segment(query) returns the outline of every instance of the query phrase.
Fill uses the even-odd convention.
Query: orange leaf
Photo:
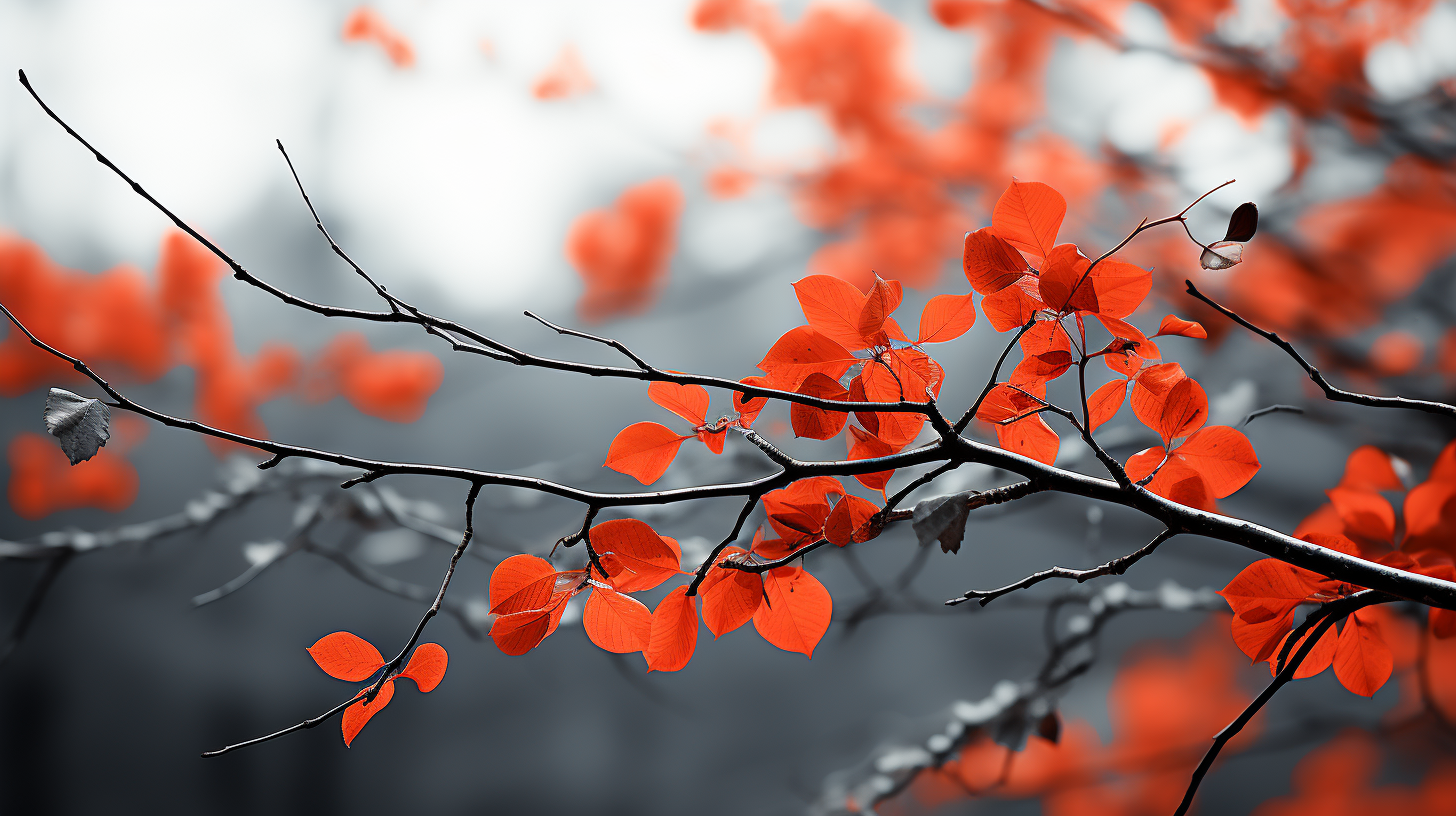
[[[1363,617],[1364,610],[1353,613],[1346,621],[1340,633],[1333,663],[1336,676],[1347,689],[1359,695],[1369,697],[1385,684],[1393,671],[1393,657],[1381,634],[1379,626],[1372,618]]]
[[[1293,679],[1303,679],[1317,675],[1330,666],[1333,661],[1337,647],[1337,638],[1335,630],[1332,626],[1322,634],[1320,639],[1302,661],[1293,675]],[[1283,649],[1286,642],[1293,633],[1292,630],[1282,638],[1268,660],[1272,676],[1275,671],[1276,657]],[[1311,633],[1307,632],[1289,652],[1291,660],[1294,654],[1308,639]]]
[[[883,457],[895,453],[898,449],[878,437],[855,426],[849,426],[854,441],[847,458],[851,461]],[[894,469],[864,474],[856,474],[855,477],[861,484],[870,489],[883,491],[894,472]]]
[[[1372,445],[1363,445],[1354,450],[1347,459],[1343,476],[1339,484],[1340,487],[1375,491],[1404,489],[1404,485],[1394,469],[1390,455]]]
[[[589,532],[590,543],[607,569],[612,583],[619,592],[633,592],[654,588],[673,576],[679,574],[681,568],[680,555],[646,523],[636,519],[617,519],[595,525]]]
[[[810,657],[815,647],[827,629],[832,616],[832,600],[830,594],[819,581],[800,567],[790,566],[771,570],[763,575],[765,600],[752,617],[755,628],[769,643],[787,651],[798,652]]]
[[[860,361],[841,344],[811,327],[796,327],[783,334],[757,366],[766,372],[772,387],[794,391],[810,373],[820,372],[837,381],[853,365]]]
[[[511,614],[542,609],[548,605],[555,590],[557,571],[544,559],[528,554],[518,554],[501,561],[492,573],[489,585],[489,597],[492,614]]]
[[[1095,310],[1097,314],[1122,319],[1132,314],[1148,295],[1152,285],[1152,272],[1121,260],[1110,258],[1102,261],[1092,268],[1089,278],[1096,305]],[[1079,289],[1078,298],[1084,294]]]
[[[1389,501],[1375,492],[1350,488],[1339,487],[1326,490],[1327,496],[1344,523],[1346,532],[1376,542],[1389,544],[1393,542],[1396,521],[1394,510]]]
[[[417,647],[411,656],[409,662],[399,676],[414,680],[420,692],[429,692],[439,685],[446,671],[448,660],[447,651],[437,643],[425,643]]]
[[[767,402],[767,397],[746,397],[743,393],[735,391],[732,396],[734,408],[740,415],[739,424],[745,428],[750,426]],[[760,387],[769,387],[768,378],[760,376],[749,376],[740,380],[741,384]]]
[[[968,281],[974,289],[985,296],[997,292],[1016,282],[1027,270],[1026,260],[1011,245],[988,228],[965,234],[963,268]]]
[[[811,327],[845,348],[853,350],[865,347],[859,327],[860,316],[864,310],[867,298],[860,290],[843,279],[829,275],[811,275],[800,280],[793,285],[802,310]]]
[[[347,747],[372,717],[386,706],[392,698],[394,693],[394,683],[392,679],[385,682],[373,701],[368,703],[354,703],[344,710],[342,718],[342,734]]]
[[[958,338],[973,326],[976,318],[976,313],[972,295],[958,295],[944,294],[932,298],[925,306],[920,317],[919,332],[917,343],[944,342]]]
[[[663,475],[675,457],[682,442],[693,437],[678,434],[665,426],[652,422],[639,422],[625,428],[615,437],[609,448],[605,466],[622,473],[632,476],[645,485],[650,485]]]
[[[379,651],[368,642],[349,632],[341,631],[324,636],[307,650],[321,669],[336,679],[357,682],[367,679],[386,663]]]
[[[709,395],[706,389],[698,385],[681,385],[676,383],[657,381],[649,384],[648,389],[649,398],[658,405],[676,414],[691,423],[694,427],[705,424],[709,400]]]
[[[594,587],[585,605],[583,613],[583,626],[590,640],[599,647],[613,653],[628,653],[641,651],[647,646],[652,626],[652,614],[642,603],[627,595],[619,593],[608,587],[599,585]]]
[[[1059,448],[1059,439],[1056,433],[1050,429],[1040,415],[1033,415],[996,427],[998,443],[1003,449],[1049,465],[1054,464]]]
[[[644,654],[650,670],[677,671],[684,667],[689,661],[695,649],[698,629],[698,619],[693,597],[686,594],[687,585],[674,588],[659,604],[652,616],[649,641]]]
[[[702,600],[702,619],[716,638],[735,630],[750,620],[761,602],[763,595],[763,582],[760,575],[740,570],[722,568],[715,565],[710,569],[700,587],[698,593]],[[741,548],[730,547],[724,550],[720,560],[728,560],[745,553]]]
[[[1117,379],[1100,387],[1088,398],[1089,420],[1089,431],[1094,431],[1102,425],[1113,418],[1120,409],[1125,399],[1128,383],[1126,379]]]
[[[1076,309],[1096,311],[1096,304],[1089,282],[1083,277],[1091,262],[1074,244],[1062,244],[1053,248],[1046,260],[1045,267],[1039,279],[1040,299],[1051,309],[1060,313]]]
[[[1228,426],[1209,426],[1194,433],[1174,452],[1174,456],[1183,461],[1203,478],[1212,498],[1225,498],[1245,485],[1258,471],[1259,463],[1252,446],[1241,432]]]
[[[1028,275],[1021,278],[1011,285],[982,298],[981,308],[998,333],[1018,329],[1032,319],[1038,310],[1046,308],[1040,299],[1040,291],[1037,277]]]
[[[536,647],[554,628],[565,608],[565,593],[555,599],[549,608],[501,616],[496,619],[491,628],[490,635],[502,652],[511,656],[519,656]]]
[[[996,204],[992,216],[992,228],[995,234],[1022,251],[1044,258],[1050,254],[1055,244],[1055,240],[1066,211],[1066,200],[1056,191],[1047,185],[1039,182],[1020,182],[1013,180]]]
[[[848,412],[833,411],[795,403],[790,407],[791,423],[796,436],[822,440],[830,439],[840,432],[848,419]],[[848,390],[836,380],[821,372],[813,372],[796,389],[799,394],[833,400],[846,400],[849,396]]]
[[[697,438],[701,441],[715,454],[722,454],[727,434],[726,428],[712,429],[705,428],[696,432]]]
[[[886,281],[876,275],[874,285],[868,294],[863,308],[858,318],[857,325],[861,337],[869,340],[879,334],[890,315],[898,306],[902,299],[902,287],[900,281]]]
[[[1003,383],[997,385],[989,392],[977,410],[976,417],[986,422],[998,424],[1023,417],[1040,409],[1045,404],[1034,396],[1036,390],[1019,388]]]
[[[874,537],[877,531],[871,530],[869,526],[870,519],[879,511],[880,507],[872,502],[856,496],[845,496],[835,506],[829,515],[824,526],[824,537],[836,545],[842,547],[852,542],[861,543]]]
[[[1162,320],[1155,336],[1176,335],[1196,339],[1207,339],[1207,332],[1199,323],[1182,319],[1174,315],[1169,314]]]

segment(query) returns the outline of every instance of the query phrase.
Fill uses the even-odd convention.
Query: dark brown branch
[[[1265,689],[1227,726],[1216,735],[1213,743],[1193,773],[1187,790],[1174,816],[1185,816],[1191,806],[1199,786],[1223,747],[1270,701],[1276,692],[1291,680],[1303,661],[1328,629],[1341,619],[1363,607],[1397,600],[1381,593],[1364,591],[1325,605],[1326,612],[1303,643]]]
[[[1378,396],[1349,391],[1333,386],[1316,367],[1310,363],[1287,341],[1274,332],[1261,329],[1231,310],[1206,296],[1190,281],[1185,281],[1188,294],[1205,303],[1248,330],[1264,338],[1283,350],[1301,366],[1309,377],[1323,392],[1326,398],[1332,401],[1343,402],[1373,407],[1387,407],[1411,409],[1456,418],[1456,406],[1438,402],[1397,397]]]
[[[1000,369],[1011,351],[1025,334],[1035,325],[1036,321],[1034,318],[1026,323],[1009,342],[999,357],[995,365],[986,385],[973,403],[953,427],[954,432],[958,434],[962,433],[986,398],[998,383]]]
[[[1069,579],[1082,583],[1093,578],[1109,575],[1121,575],[1131,566],[1154,551],[1161,544],[1178,533],[1173,529],[1165,529],[1147,544],[1135,551],[1111,560],[1097,567],[1080,570],[1071,569],[1055,566],[1032,574],[1014,583],[992,590],[969,590],[961,597],[945,601],[945,606],[955,606],[970,600],[978,600],[983,607],[997,598],[1015,591],[1028,588],[1046,580],[1056,578]]]
[[[827,539],[821,538],[780,558],[765,562],[757,563],[752,563],[732,561],[725,561],[718,563],[719,567],[752,573],[759,574],[787,565],[809,553],[829,543]]]

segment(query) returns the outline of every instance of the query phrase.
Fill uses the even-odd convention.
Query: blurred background
[[[1213,423],[1235,425],[1265,405],[1297,405],[1245,426],[1264,467],[1222,510],[1289,532],[1320,505],[1351,450],[1372,443],[1402,458],[1407,487],[1420,481],[1452,430],[1434,419],[1325,403],[1288,358],[1181,295],[1185,277],[1261,324],[1289,335],[1339,383],[1361,390],[1449,400],[1456,359],[1451,253],[1456,250],[1455,7],[1445,2],[1282,0],[816,2],[268,2],[0,2],[0,54],[71,125],[180,216],[264,280],[321,303],[383,308],[319,235],[274,140],[281,140],[332,236],[391,293],[527,351],[587,362],[619,363],[605,347],[558,336],[520,312],[613,336],[659,367],[743,378],[782,332],[803,322],[789,283],[816,272],[867,285],[874,273],[906,283],[906,316],[936,293],[969,291],[958,265],[962,233],[981,227],[1011,177],[1050,183],[1070,202],[1062,237],[1099,254],[1144,219],[1170,215],[1229,178],[1189,216],[1193,236],[1214,242],[1239,202],[1259,203],[1261,232],[1233,269],[1202,271],[1197,247],[1173,226],[1141,237],[1124,255],[1155,270],[1155,295],[1133,321],[1149,333],[1168,312],[1203,322],[1211,338],[1160,343],[1209,391]],[[671,676],[593,647],[572,619],[527,657],[504,657],[487,637],[489,570],[514,552],[541,554],[581,523],[575,504],[499,488],[483,494],[479,538],[426,637],[449,649],[449,674],[426,698],[406,688],[346,751],[334,723],[215,760],[197,753],[289,725],[335,706],[350,689],[320,673],[303,648],[344,628],[393,653],[426,607],[462,522],[459,486],[403,477],[339,492],[345,473],[298,466],[257,472],[255,454],[122,416],[99,457],[72,469],[40,422],[47,387],[96,392],[8,331],[0,345],[0,434],[9,467],[1,537],[0,811],[23,813],[483,812],[780,813],[835,810],[878,760],[941,730],[962,704],[1034,675],[1048,652],[1040,634],[1055,585],[978,610],[939,602],[1055,563],[1086,567],[1136,548],[1158,531],[1148,519],[1070,497],[1040,497],[974,514],[959,555],[920,548],[908,526],[807,564],[835,596],[835,621],[811,660],[775,649],[746,628],[714,642],[704,630],[693,663]],[[348,324],[291,309],[241,282],[84,152],[13,82],[0,87],[0,299],[40,334],[153,407],[269,438],[360,455],[510,471],[613,492],[641,486],[601,466],[611,437],[633,421],[672,422],[637,383],[518,368],[450,350],[416,329]],[[882,806],[902,812],[1165,812],[1168,784],[1139,787],[1138,771],[1172,767],[1175,791],[1227,712],[1198,693],[1249,700],[1266,677],[1229,643],[1226,617],[1165,608],[1109,619],[1090,671],[1056,695],[1064,729],[1112,760],[1096,779],[978,791],[921,787]],[[1364,729],[1334,745],[1370,769],[1372,783],[1426,791],[1450,739],[1391,727],[1415,682],[1398,654],[1399,681],[1364,701],[1324,674],[1283,691],[1261,733],[1208,780],[1202,813],[1246,813],[1301,793],[1292,769],[1346,726]],[[1134,589],[1222,587],[1253,554],[1215,541],[1176,539],[1125,579]],[[966,337],[933,352],[948,374],[941,400],[958,413],[975,398],[1004,342],[983,317]],[[640,512],[696,566],[731,525],[737,502],[705,502]],[[769,471],[756,449],[733,437],[722,457],[686,445],[661,487],[740,479]],[[804,457],[840,458],[840,443],[795,440],[781,405],[757,423],[774,441]],[[1010,475],[963,467],[916,497],[1009,483]],[[1127,415],[1102,433],[1121,459],[1158,441]],[[1153,733],[1170,710],[1208,712],[1171,735]],[[1063,429],[1062,466],[1097,472]],[[709,418],[733,412],[716,392]]]

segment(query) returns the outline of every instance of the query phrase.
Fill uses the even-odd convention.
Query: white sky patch
[[[1435,4],[1409,40],[1393,39],[1378,44],[1367,53],[1365,67],[1367,80],[1380,96],[1389,101],[1401,101],[1428,91],[1436,82],[1456,75],[1456,9],[1449,3]]]

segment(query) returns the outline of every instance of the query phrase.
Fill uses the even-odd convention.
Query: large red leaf
[[[801,326],[790,330],[780,337],[757,366],[767,373],[771,387],[794,391],[810,373],[819,372],[837,380],[847,372],[850,367],[860,361],[841,344],[811,327]]]
[[[917,343],[944,342],[958,338],[974,325],[976,314],[972,294],[960,295],[943,294],[932,298],[921,312]]]
[[[754,628],[770,643],[784,650],[802,653],[809,657],[827,629],[832,616],[832,600],[830,594],[819,581],[800,567],[791,566],[777,568],[764,574],[765,602],[758,608],[753,617]]]
[[[1344,523],[1346,532],[1371,541],[1389,544],[1393,542],[1396,518],[1394,510],[1389,501],[1377,493],[1361,489],[1339,487],[1326,490],[1326,495]]]
[[[698,594],[702,601],[702,619],[716,638],[735,630],[750,620],[761,602],[763,595],[763,581],[759,574],[715,566],[710,569],[700,587]],[[732,560],[743,555],[745,551],[731,546],[721,553],[720,560]]]
[[[698,619],[693,597],[686,595],[687,585],[672,589],[659,604],[652,616],[649,641],[644,654],[650,670],[675,671],[684,667],[689,661],[695,649],[698,629]]]
[[[1126,318],[1134,312],[1150,292],[1152,284],[1152,273],[1148,270],[1110,257],[1091,268],[1090,277],[1092,292],[1095,298],[1095,310],[1098,314],[1116,318]]]
[[[1095,297],[1091,297],[1091,284],[1083,278],[1091,262],[1074,244],[1061,244],[1052,249],[1039,279],[1040,297],[1047,307],[1059,313],[1087,307],[1094,312],[1096,307]]]
[[[447,667],[448,657],[445,649],[437,643],[424,643],[416,648],[406,666],[399,676],[414,680],[420,692],[428,692],[436,688],[443,678]]]
[[[1389,678],[1393,669],[1393,656],[1373,617],[1365,617],[1362,610],[1354,613],[1347,619],[1340,633],[1333,662],[1336,676],[1347,689],[1361,696],[1372,696]]]
[[[997,332],[1004,332],[1017,329],[1029,322],[1039,310],[1046,308],[1040,299],[1040,292],[1037,277],[1028,275],[1019,279],[1012,284],[984,297],[981,303],[982,310]]]
[[[824,525],[824,537],[836,545],[842,547],[850,543],[861,543],[875,537],[876,531],[870,528],[869,521],[880,510],[879,506],[865,499],[851,495],[841,498],[830,513]]]
[[[595,525],[589,532],[590,543],[607,570],[612,583],[619,592],[633,592],[654,588],[681,571],[680,556],[667,541],[644,522],[636,519],[616,519]]]
[[[707,390],[701,386],[693,384],[685,385],[674,383],[657,381],[649,384],[648,389],[649,398],[658,405],[676,414],[691,423],[694,427],[705,424],[710,399]]]
[[[368,703],[354,703],[344,710],[342,717],[342,732],[346,747],[351,745],[352,741],[373,716],[388,705],[394,694],[394,680],[388,680],[383,685],[373,701]]]
[[[650,485],[663,475],[677,454],[682,442],[693,437],[689,435],[681,435],[664,426],[654,422],[638,422],[620,431],[611,443],[605,463],[607,467],[635,478],[645,485]]]
[[[1047,185],[1039,182],[1020,182],[1014,180],[996,203],[992,217],[992,228],[995,234],[1022,251],[1044,258],[1048,256],[1055,245],[1055,240],[1066,211],[1066,200],[1056,191]]]
[[[859,327],[860,317],[866,302],[866,296],[853,285],[840,278],[828,275],[811,275],[800,280],[793,285],[798,300],[806,319],[814,329],[847,349],[853,350],[865,347]]]
[[[996,427],[998,443],[1005,450],[1022,455],[1045,464],[1050,465],[1054,463],[1059,449],[1059,437],[1042,419],[1040,415],[1033,415]]]
[[[366,641],[351,633],[341,631],[324,636],[307,650],[319,667],[332,677],[353,682],[358,682],[367,679],[386,663],[379,651]]]
[[[963,268],[968,281],[974,289],[984,295],[996,293],[1016,282],[1027,270],[1026,261],[1015,248],[988,228],[965,234]]]
[[[867,294],[865,303],[857,322],[858,331],[867,344],[871,344],[871,340],[878,337],[890,315],[899,305],[903,296],[902,284],[898,281],[885,281],[876,274],[874,285]]]
[[[605,650],[616,653],[628,653],[641,651],[647,646],[652,627],[652,614],[642,603],[627,595],[619,593],[604,585],[597,585],[591,592],[583,610],[583,626],[590,640]]]
[[[791,423],[796,436],[822,440],[830,439],[840,432],[848,419],[848,412],[833,411],[795,403],[790,407]],[[850,392],[839,381],[819,372],[813,372],[796,389],[799,394],[833,400],[847,400]]]
[[[544,559],[528,554],[518,554],[501,561],[492,573],[489,585],[489,596],[492,613],[506,615],[546,608],[556,590],[557,571]]]
[[[1128,384],[1128,380],[1122,379],[1116,379],[1100,387],[1088,397],[1088,413],[1089,431],[1094,431],[1114,417],[1121,407],[1125,399]]]
[[[1212,498],[1225,498],[1245,485],[1259,470],[1259,462],[1251,444],[1241,432],[1228,426],[1209,426],[1191,434],[1173,454],[1202,477]]]

